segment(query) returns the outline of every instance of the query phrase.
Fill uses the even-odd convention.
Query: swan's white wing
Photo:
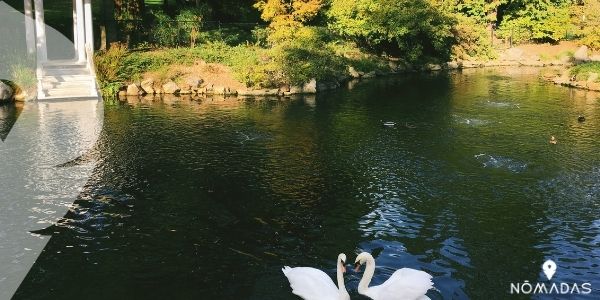
[[[314,268],[306,267],[298,267],[292,268],[285,266],[282,270],[284,274],[289,280],[293,293],[301,297],[306,300],[338,300],[338,289],[329,276],[322,271]]]
[[[432,276],[425,272],[408,268],[402,268],[393,273],[389,279],[379,286],[369,287],[366,295],[377,300],[409,300],[422,299],[426,292],[433,287]]]

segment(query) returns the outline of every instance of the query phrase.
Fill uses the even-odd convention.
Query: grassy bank
[[[594,76],[591,79],[595,82],[600,82],[600,62],[588,62],[586,63],[579,64],[569,69],[570,75],[577,81],[585,81],[589,80],[590,76]]]
[[[150,77],[158,82],[177,81],[185,74],[178,70],[184,67],[192,68],[200,66],[207,68],[206,64],[216,64],[224,66],[234,79],[249,89],[277,88],[286,85],[291,86],[304,84],[313,78],[321,82],[332,82],[348,76],[350,67],[356,71],[364,73],[389,71],[389,62],[384,58],[362,52],[354,43],[325,40],[313,35],[310,39],[300,40],[271,47],[263,47],[259,45],[247,43],[233,46],[221,41],[199,44],[194,47],[176,48],[162,48],[139,50],[129,50],[124,46],[114,45],[108,51],[97,53],[96,58],[98,78],[105,94],[115,94],[120,86]]]

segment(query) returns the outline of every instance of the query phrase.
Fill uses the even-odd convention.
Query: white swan
[[[342,253],[338,255],[337,264],[337,280],[339,288],[337,288],[329,276],[322,271],[314,268],[306,267],[298,267],[292,268],[285,266],[282,270],[284,274],[288,279],[293,293],[307,300],[349,300],[350,297],[345,287],[343,273],[347,270],[345,269],[346,255]]]
[[[355,261],[356,271],[359,271],[361,265],[366,263],[366,268],[362,278],[358,286],[358,293],[375,300],[425,300],[430,298],[425,295],[427,291],[433,287],[432,276],[425,272],[408,268],[403,268],[394,272],[389,279],[382,284],[377,286],[369,287],[372,278],[375,270],[375,261],[371,254],[364,252],[357,256]]]

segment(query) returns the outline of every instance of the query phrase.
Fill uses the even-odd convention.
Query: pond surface
[[[200,102],[183,98],[106,104],[104,132],[93,154],[99,163],[71,213],[58,225],[45,231],[53,236],[14,299],[295,299],[281,270],[283,265],[318,267],[334,277],[336,254],[345,251],[351,264],[359,250],[376,253],[377,268],[373,284],[383,283],[396,268],[408,267],[432,273],[437,290],[427,293],[433,299],[509,299],[510,282],[545,282],[540,265],[549,258],[559,264],[553,282],[591,283],[594,291],[589,299],[600,297],[600,95],[554,86],[538,80],[538,70],[485,69],[459,73],[422,74],[367,81],[320,95],[282,101],[216,99]],[[345,280],[354,298],[361,274],[349,270]],[[392,129],[381,125],[381,120],[398,122]],[[559,141],[555,146],[548,143],[551,134]],[[580,113],[588,119],[581,124],[576,120]]]

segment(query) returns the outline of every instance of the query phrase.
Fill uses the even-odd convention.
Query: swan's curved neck
[[[365,271],[362,278],[361,279],[358,286],[358,292],[362,294],[363,293],[367,290],[375,271],[375,262],[373,257],[372,256],[368,256],[366,262],[366,266]]]
[[[342,262],[338,259],[337,268],[337,281],[338,287],[340,292],[347,292],[344,281],[343,270]]]

